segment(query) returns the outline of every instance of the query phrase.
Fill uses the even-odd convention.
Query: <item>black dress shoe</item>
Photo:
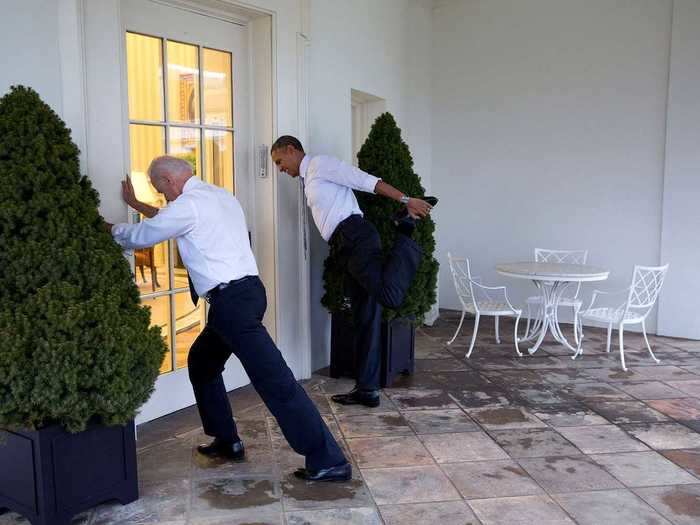
[[[346,394],[336,394],[331,397],[332,401],[344,405],[363,405],[372,408],[378,407],[380,404],[380,396],[378,390],[360,390],[356,388]]]
[[[311,471],[304,468],[297,469],[294,473],[295,477],[307,481],[330,482],[336,482],[349,481],[352,476],[352,466],[348,463],[344,463],[344,464],[316,471]]]
[[[230,442],[216,438],[209,444],[202,444],[197,447],[198,452],[209,457],[222,457],[234,461],[243,461],[245,458],[245,449],[242,441]]]

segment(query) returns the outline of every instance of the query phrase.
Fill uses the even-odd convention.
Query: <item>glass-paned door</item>
[[[158,208],[166,205],[165,199],[150,183],[147,172],[150,162],[157,156],[168,154],[184,159],[191,165],[196,177],[235,192],[234,171],[233,57],[231,52],[207,47],[198,43],[175,40],[159,36],[125,31],[126,47],[130,160],[130,176],[138,199]],[[179,255],[175,241],[170,240],[150,248],[136,250],[134,254],[135,278],[143,303],[151,308],[152,323],[160,326],[169,350],[161,366],[161,373],[174,372],[187,366],[187,357],[192,344],[206,323],[206,302],[201,300],[196,307],[190,299],[186,270]],[[131,222],[143,221],[143,216],[132,209]]]

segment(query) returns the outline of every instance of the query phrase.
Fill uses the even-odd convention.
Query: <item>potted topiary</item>
[[[87,178],[79,173],[79,152],[63,122],[31,88],[15,87],[0,99],[0,336],[0,506],[25,515],[34,524],[67,525],[75,514],[112,498],[127,503],[138,498],[134,425],[135,412],[151,395],[166,348],[158,327],[150,327],[150,311],[139,306],[139,294],[124,256],[105,228],[98,212],[98,195]]]
[[[433,256],[435,245],[434,236],[435,226],[431,217],[418,221],[413,237],[423,251],[424,255],[412,285],[401,308],[397,310],[384,309],[382,370],[381,375],[382,387],[389,386],[397,373],[405,371],[412,372],[414,358],[415,326],[423,322],[424,317],[436,300],[436,290],[438,263]],[[426,194],[419,177],[413,170],[413,161],[408,147],[401,137],[401,131],[391,113],[384,113],[377,118],[371,129],[368,137],[358,154],[359,169],[376,176],[410,196],[421,197]],[[344,292],[345,270],[338,253],[332,248],[324,263],[324,282],[325,292],[321,303],[332,313],[331,348],[331,376],[355,375],[356,358],[354,354],[352,320],[348,300]],[[358,202],[366,218],[375,225],[379,233],[385,253],[389,251],[394,242],[396,230],[391,217],[402,206],[392,200],[361,192],[356,192]]]

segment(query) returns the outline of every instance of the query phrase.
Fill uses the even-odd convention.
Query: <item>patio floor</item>
[[[416,375],[403,377],[383,394],[381,407],[375,409],[336,406],[329,402],[328,395],[350,389],[352,382],[316,375],[304,385],[355,464],[353,481],[339,484],[306,484],[290,475],[304,460],[291,451],[257,394],[249,386],[231,393],[231,400],[249,456],[244,464],[230,464],[207,460],[192,450],[197,443],[204,441],[196,411],[190,408],[140,427],[138,449],[141,499],[129,506],[104,505],[74,520],[81,525],[133,524],[206,525],[258,524],[430,524],[449,525],[480,524],[700,524],[700,341],[652,337],[652,345],[662,364],[652,363],[638,334],[626,333],[629,372],[621,371],[616,344],[611,354],[605,354],[603,331],[586,330],[585,356],[574,362],[558,344],[547,341],[535,356],[516,357],[512,343],[512,325],[502,322],[502,344],[495,345],[492,324],[484,322],[471,360],[464,360],[471,321],[451,348],[445,346],[459,319],[455,312],[445,312],[435,326],[419,328],[416,346]],[[25,522],[11,513],[0,517],[0,525]]]

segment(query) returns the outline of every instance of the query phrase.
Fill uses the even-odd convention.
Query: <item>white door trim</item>
[[[301,191],[300,185],[299,198],[300,258],[299,263],[300,273],[299,277],[300,281],[299,307],[300,319],[300,338],[306,350],[302,360],[300,374],[304,377],[310,377],[312,373],[310,311],[310,235],[308,219],[308,210],[305,197]],[[308,116],[309,108],[308,97],[309,93],[308,84],[308,55],[310,48],[310,39],[303,33],[297,33],[297,73],[298,79],[297,88],[298,104],[297,108],[298,116],[298,132],[300,141],[304,144],[308,144]]]
[[[201,0],[151,0],[149,1],[177,8],[187,11],[243,26],[247,26],[251,19],[251,10],[238,7],[233,3],[224,2],[217,0],[205,2]]]

